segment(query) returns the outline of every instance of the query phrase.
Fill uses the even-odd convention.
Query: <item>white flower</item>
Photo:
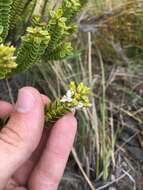
[[[72,93],[69,89],[64,97],[63,95],[63,99],[62,97],[61,102],[70,102],[68,103],[72,102]]]
[[[72,93],[69,89],[66,94],[67,98],[71,99],[70,98],[72,97]]]
[[[66,102],[67,101],[67,97],[65,96],[64,95],[60,101],[61,102]]]
[[[18,57],[14,56],[12,58],[13,60],[17,60],[15,59]]]
[[[75,107],[77,110],[83,108],[84,106],[82,102],[78,102],[80,103]]]

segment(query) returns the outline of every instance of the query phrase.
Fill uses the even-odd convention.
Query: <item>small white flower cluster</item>
[[[64,95],[60,101],[64,103],[67,103],[65,102],[70,103],[74,100],[73,98],[74,92],[73,92],[70,90],[68,90],[66,94],[67,95]],[[77,105],[71,109],[78,110],[84,107],[83,103],[82,102],[78,102],[78,105]]]
[[[72,94],[71,90],[68,90],[66,94],[66,96],[65,94],[61,100],[61,102],[65,102],[63,103],[68,102],[69,102],[69,103],[73,101],[72,96],[73,96],[73,92]]]
[[[82,109],[84,106],[82,102],[78,102],[80,103],[76,106],[76,109]]]
[[[13,60],[17,60],[15,59],[18,57],[14,56],[12,58]]]

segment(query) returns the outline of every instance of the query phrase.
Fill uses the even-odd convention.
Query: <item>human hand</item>
[[[9,120],[5,127],[0,131],[0,190],[56,190],[61,179],[68,159],[69,154],[71,150],[76,132],[77,124],[75,117],[70,113],[65,116],[58,121],[56,123],[51,129],[44,128],[44,106],[48,103],[48,99],[46,96],[42,95],[35,89],[31,87],[23,87],[19,92],[18,99],[15,108],[12,107],[12,105],[6,102],[0,101],[0,118],[4,118],[10,116]]]

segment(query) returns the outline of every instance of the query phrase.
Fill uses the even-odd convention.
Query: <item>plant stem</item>
[[[8,90],[9,95],[11,102],[13,106],[15,105],[14,100],[12,93],[12,92],[8,79],[5,79],[7,88]]]

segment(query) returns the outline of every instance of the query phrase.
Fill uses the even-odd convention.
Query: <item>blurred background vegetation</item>
[[[8,82],[11,90],[12,96],[16,95],[19,88],[26,85],[34,86],[47,95],[52,99],[62,95],[67,88],[68,83],[72,80],[78,83],[81,81],[92,88],[91,100],[92,104],[91,108],[81,113],[77,113],[78,123],[78,131],[76,139],[63,180],[59,189],[84,190],[99,190],[103,189],[116,190],[124,189],[139,190],[143,189],[143,169],[142,165],[143,161],[143,10],[143,0],[81,0],[83,7],[81,11],[75,19],[79,30],[70,37],[74,48],[74,53],[65,60],[59,61],[54,61],[48,65],[46,61],[40,65],[33,68],[25,73],[15,77]],[[6,84],[4,80],[1,83],[0,98],[11,101],[11,96]],[[51,1],[45,9],[43,14],[46,18],[46,10],[50,7],[55,7],[61,1]],[[25,16],[31,16],[25,12],[25,15],[19,18],[19,25],[23,25],[22,21]]]

